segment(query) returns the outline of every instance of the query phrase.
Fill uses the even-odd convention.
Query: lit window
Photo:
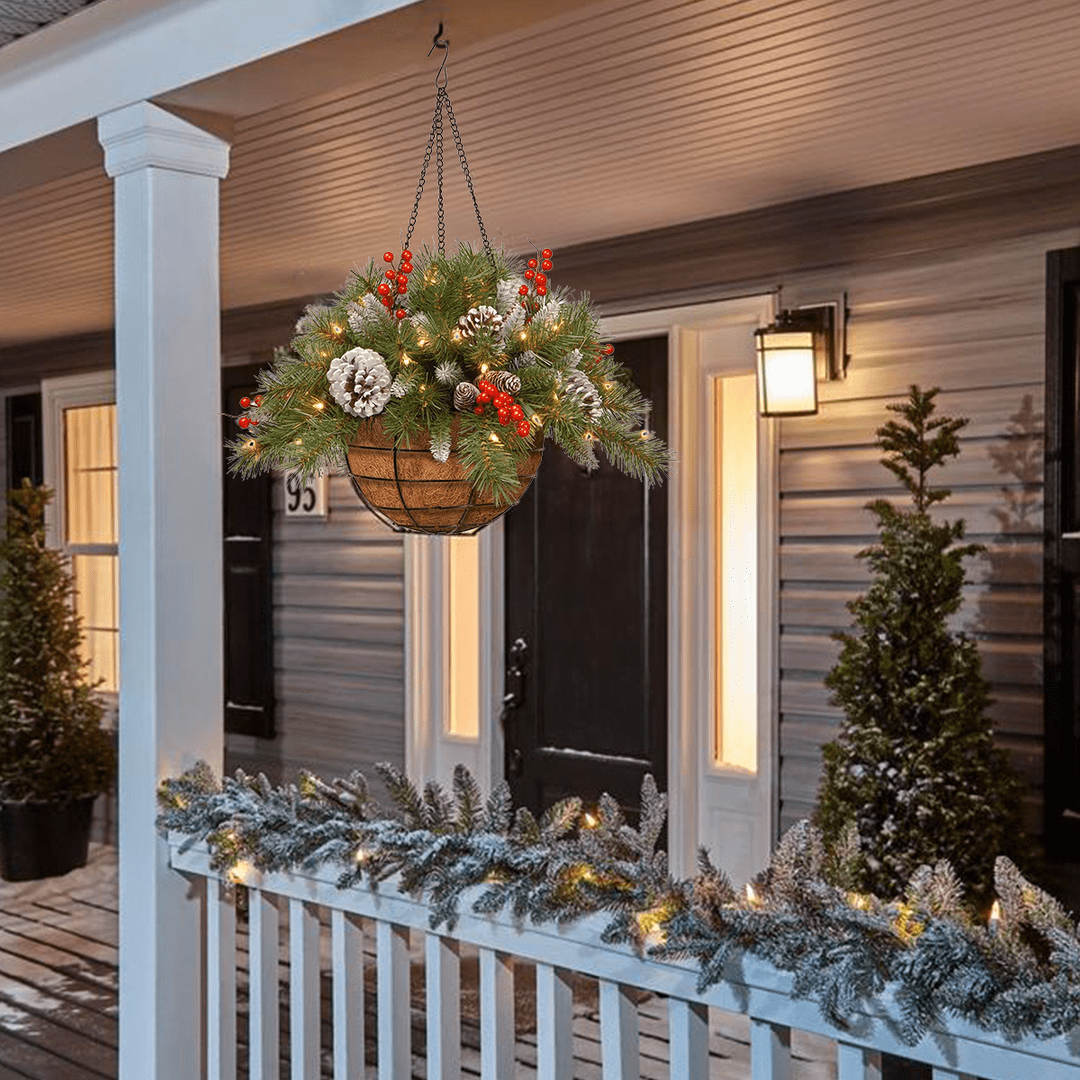
[[[76,610],[83,620],[84,632],[83,650],[92,683],[102,679],[100,690],[116,693],[118,686],[119,621],[117,452],[116,447],[116,409],[114,404],[96,404],[63,409],[64,497],[62,531],[63,546],[71,557],[76,589]]]

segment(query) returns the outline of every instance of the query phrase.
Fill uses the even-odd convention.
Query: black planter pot
[[[26,881],[63,875],[86,864],[95,795],[60,802],[15,801],[0,801],[0,878],[7,881]]]

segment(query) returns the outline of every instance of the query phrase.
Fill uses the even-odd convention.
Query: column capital
[[[221,178],[226,177],[229,166],[230,143],[148,101],[141,101],[102,115],[98,119],[98,138],[105,152],[105,168],[110,178],[150,167]]]

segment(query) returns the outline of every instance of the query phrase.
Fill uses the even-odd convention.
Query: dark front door
[[[274,736],[274,683],[271,562],[272,539],[271,476],[263,475],[246,480],[229,475],[227,450],[223,485],[224,551],[224,637],[225,641],[224,718],[226,731],[269,738]],[[234,418],[242,414],[241,398],[254,398],[259,365],[223,368],[223,441],[231,442],[240,431]]]
[[[1048,253],[1047,276],[1045,487],[1044,492],[1044,593],[1045,827],[1049,855],[1073,861],[1080,846],[1080,247]]]
[[[537,811],[570,793],[592,800],[606,790],[628,808],[636,810],[642,777],[651,771],[662,789],[667,787],[667,488],[649,488],[614,469],[599,451],[601,467],[590,475],[549,442],[540,472],[526,497],[505,518],[507,663],[525,673],[508,679],[507,690],[520,690],[519,701],[505,712],[506,772],[516,800]],[[619,343],[616,354],[654,405],[649,425],[662,439],[667,437],[667,338],[659,337]]]

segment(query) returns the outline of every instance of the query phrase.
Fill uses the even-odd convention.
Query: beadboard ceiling
[[[0,0],[0,47],[42,28],[97,1],[95,0]]]
[[[522,251],[531,240],[553,248],[845,189],[882,183],[1080,143],[1080,5],[1074,0],[611,0],[576,3],[554,18],[515,25],[514,5],[505,8],[505,29],[473,45],[451,34],[449,87],[488,231],[495,240]],[[436,57],[426,62],[421,41],[416,62],[365,76],[365,57],[359,54],[336,89],[307,97],[301,71],[290,84],[288,67],[276,69],[274,105],[235,118],[231,173],[222,186],[223,304],[241,307],[335,288],[353,264],[397,245],[408,218],[433,106]],[[0,345],[106,327],[111,323],[111,186],[96,164],[0,198]],[[476,237],[467,195],[452,151],[447,157],[448,237]],[[174,96],[173,104],[229,106],[221,82]],[[431,176],[413,244],[434,234],[434,184]]]

